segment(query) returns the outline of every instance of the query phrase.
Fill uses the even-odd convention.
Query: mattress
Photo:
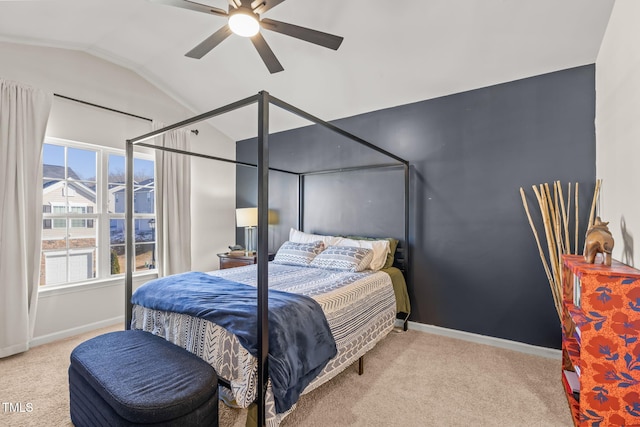
[[[325,314],[337,346],[338,353],[302,393],[307,393],[334,377],[372,348],[393,329],[396,312],[396,299],[390,277],[387,273],[366,271],[357,273],[352,272],[269,263],[269,288],[301,294],[311,297],[317,301]],[[156,310],[134,305],[131,328],[150,332],[178,345],[197,355],[212,365],[220,377],[230,382],[231,389],[222,387],[220,391],[221,398],[231,406],[245,408],[255,401],[257,390],[257,360],[242,347],[235,336],[214,323],[187,315]],[[209,273],[229,280],[256,286],[257,265],[242,267],[215,271]],[[275,427],[295,406],[285,413],[277,415],[269,381],[267,388],[265,409],[267,425]]]

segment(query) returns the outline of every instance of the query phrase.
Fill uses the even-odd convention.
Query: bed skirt
[[[372,348],[393,329],[396,315],[396,299],[389,275],[383,272],[354,273],[274,264],[269,267],[269,288],[311,296],[319,303],[325,315],[337,347],[337,355],[331,359],[317,377],[304,389],[303,394],[315,389],[341,372]],[[230,406],[247,408],[255,401],[257,394],[257,359],[241,346],[236,336],[220,326],[207,320],[173,312],[167,312],[134,305],[131,328],[150,332],[184,348],[200,357],[213,366],[220,379],[226,380],[231,388],[220,387],[220,398]],[[256,270],[254,265],[217,271],[209,273],[255,286]],[[270,382],[265,397],[265,413],[268,427],[277,427],[281,421],[295,406],[285,413],[277,415]]]
[[[182,314],[158,311],[134,305],[131,329],[141,329],[162,337],[202,358],[213,366],[219,377],[229,381],[232,390],[220,386],[220,398],[230,407],[247,408],[256,398],[257,359],[251,356],[239,343],[236,337],[221,327],[206,320]],[[393,329],[395,318],[395,306],[379,316],[356,336],[346,342],[337,342],[338,353],[327,365],[324,369],[304,390],[302,394],[310,392],[339,374],[370,350]],[[295,409],[295,405],[288,411],[282,414],[276,414],[270,380],[267,387],[265,408],[267,427],[277,427],[285,416]]]

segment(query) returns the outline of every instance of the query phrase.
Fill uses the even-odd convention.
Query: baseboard
[[[34,347],[63,339],[106,327],[115,325],[119,323],[124,325],[124,316],[119,316],[117,317],[69,329],[38,337],[34,337],[30,342],[30,347]]]
[[[555,359],[561,359],[562,352],[557,349],[547,348],[519,342],[452,329],[409,321],[409,329],[463,340],[507,349],[529,354]],[[42,336],[33,338],[30,342],[30,347],[34,347],[81,334],[120,323],[124,324],[124,315],[113,318]],[[403,321],[398,319],[396,322],[396,327],[402,327]]]
[[[560,360],[562,356],[561,350],[537,346],[520,342],[462,331],[431,325],[414,322],[408,322],[409,329],[463,340],[492,346],[516,351],[543,357]],[[396,320],[396,326],[402,327],[402,320]]]

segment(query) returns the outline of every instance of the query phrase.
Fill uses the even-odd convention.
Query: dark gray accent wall
[[[595,178],[595,66],[588,65],[480,89],[368,113],[335,121],[337,125],[411,162],[410,221],[411,260],[408,283],[412,306],[412,321],[553,348],[560,348],[560,327],[547,281],[519,195],[521,185],[531,195],[531,185],[555,181],[580,183],[580,222],[586,224]],[[402,169],[349,172],[333,175],[319,175],[306,178],[304,226],[307,231],[326,233],[352,233],[403,238]],[[313,126],[275,134],[270,137],[270,161],[278,167],[318,168],[318,161],[329,169],[333,158],[342,167],[348,162],[375,161],[379,159],[344,147],[335,137]],[[286,239],[289,227],[296,227],[297,177],[272,172],[270,187],[270,205],[280,211],[280,224],[269,227],[273,250]],[[239,167],[237,173],[238,207],[256,205],[255,171]],[[255,155],[255,139],[237,143],[237,160],[252,160]],[[538,211],[531,197],[529,203],[534,215]]]

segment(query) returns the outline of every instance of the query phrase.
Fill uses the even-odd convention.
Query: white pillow
[[[319,235],[315,234],[307,233],[291,228],[288,240],[292,242],[299,243],[312,243],[318,241],[322,241],[325,245],[325,247],[331,245],[336,245],[337,237],[326,235]]]
[[[380,270],[384,265],[386,261],[387,255],[390,251],[389,240],[356,240],[338,237],[334,243],[324,243],[329,246],[345,246],[367,248],[373,250],[373,258],[368,268],[374,271]]]

